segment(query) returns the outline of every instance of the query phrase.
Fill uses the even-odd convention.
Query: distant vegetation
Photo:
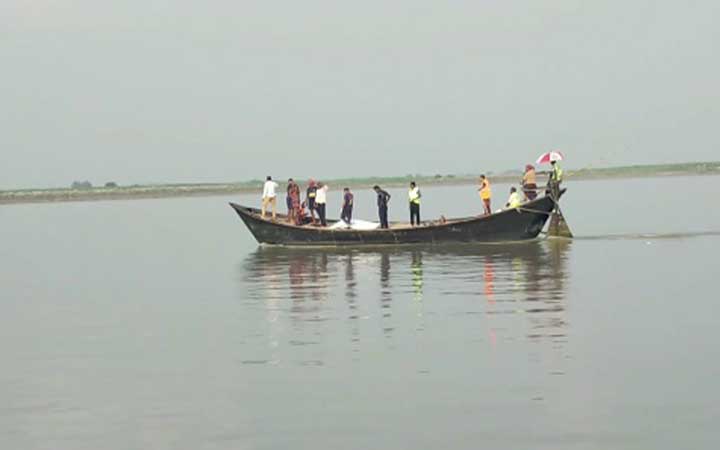
[[[71,186],[71,189],[77,190],[92,189],[92,184],[88,181],[74,181]]]
[[[592,168],[569,171],[569,175],[580,178],[585,177],[618,177],[641,176],[653,176],[690,174],[697,175],[716,174],[720,173],[720,162],[693,162],[689,163],[648,165],[637,165],[606,168]]]
[[[101,187],[95,187],[88,181],[74,181],[69,188],[31,189],[0,191],[0,204],[42,202],[145,198],[156,198],[210,195],[233,195],[245,192],[256,192],[262,187],[263,179],[254,179],[246,181],[231,183],[170,184],[121,186],[112,180]],[[593,168],[566,170],[566,178],[578,180],[586,179],[609,178],[692,175],[713,175],[720,174],[720,161],[716,162],[700,162],[676,164],[639,165],[605,168]],[[437,174],[433,175],[409,174],[404,176],[394,177],[369,177],[322,180],[332,187],[338,189],[345,186],[356,188],[369,188],[376,184],[386,187],[405,186],[412,180],[424,185],[463,184],[477,182],[477,174],[447,175]],[[522,174],[518,171],[507,171],[493,174],[492,180],[498,182],[517,182]]]

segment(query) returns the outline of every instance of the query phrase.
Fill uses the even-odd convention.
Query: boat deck
[[[447,220],[443,221],[439,220],[428,221],[424,221],[418,226],[412,226],[410,222],[390,222],[389,225],[391,230],[419,228],[458,222],[462,220]],[[276,220],[274,220],[270,217],[265,217],[264,219],[257,215],[257,218],[266,222],[274,223],[296,228],[303,228],[307,229],[324,228],[319,225],[319,221],[317,224],[309,223],[301,225],[296,225],[287,221],[287,217],[278,215]],[[339,221],[337,220],[328,220],[328,228]],[[351,228],[336,228],[335,231],[351,230]],[[353,230],[356,231],[363,231],[361,230]]]

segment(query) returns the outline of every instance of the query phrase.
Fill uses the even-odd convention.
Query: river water
[[[571,182],[562,206],[577,239],[570,241],[544,240],[519,244],[304,250],[259,247],[225,201],[258,204],[255,196],[0,206],[0,356],[0,449],[435,449],[439,448],[550,449],[714,449],[720,441],[718,381],[720,374],[717,253],[720,248],[720,211],[712,205],[719,177]],[[427,219],[472,214],[481,209],[473,186],[423,188],[423,214]],[[372,191],[357,191],[356,218],[374,218]],[[403,190],[392,190],[391,217],[406,219]],[[503,203],[508,186],[493,185],[496,207]],[[330,211],[339,210],[338,191],[330,195]]]

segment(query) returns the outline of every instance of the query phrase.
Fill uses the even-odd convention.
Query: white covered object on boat
[[[379,228],[379,223],[377,223],[361,220],[353,220],[350,225],[349,228],[355,230],[373,230]],[[349,224],[341,220],[329,227],[331,229],[347,229]]]

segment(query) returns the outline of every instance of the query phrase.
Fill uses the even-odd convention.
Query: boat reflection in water
[[[454,329],[483,330],[474,340],[487,341],[527,339],[563,342],[566,333],[565,298],[568,275],[567,262],[571,253],[571,240],[545,240],[511,244],[483,245],[454,245],[426,247],[330,248],[303,248],[260,247],[246,258],[242,265],[244,301],[264,309],[268,322],[274,323],[269,331],[277,341],[308,341],[308,332],[314,341],[332,340],[332,335],[342,333],[357,345],[362,339],[395,338],[426,332],[431,325],[435,330],[450,326]]]

